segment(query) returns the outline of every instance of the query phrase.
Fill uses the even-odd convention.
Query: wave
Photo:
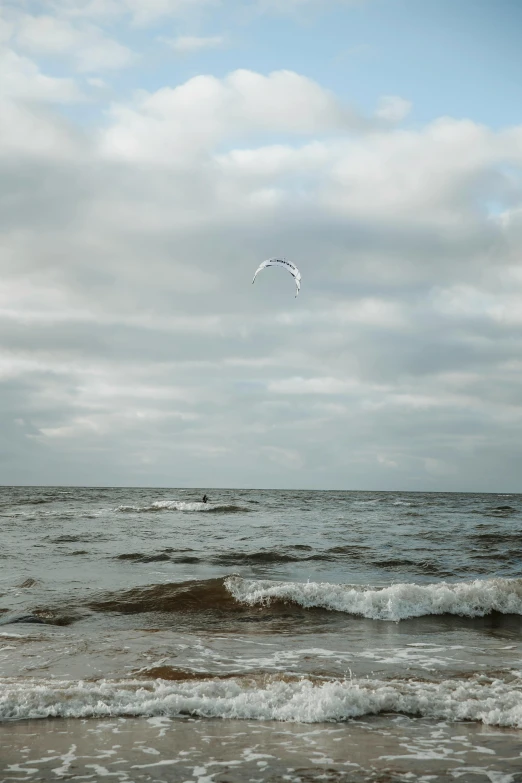
[[[114,557],[113,559],[141,563],[166,562],[172,562],[178,564],[194,564],[202,561],[199,557],[191,555],[180,555],[174,556],[170,554],[173,550],[167,549],[162,552],[154,553],[125,553]]]
[[[311,546],[304,545],[294,545],[283,551],[267,550],[262,550],[250,552],[238,551],[221,552],[209,558],[211,563],[223,565],[259,564],[268,563],[284,563],[314,561],[329,561],[341,559],[363,559],[370,548],[362,545],[338,546],[314,553]]]
[[[7,609],[0,610],[6,614],[0,619],[0,625],[23,624],[31,624],[61,626],[68,626],[80,619],[80,615],[74,610],[63,611],[45,608],[39,608],[24,614],[13,614]]]
[[[127,614],[154,612],[190,612],[223,610],[228,611],[240,610],[241,606],[226,588],[223,579],[210,579],[202,581],[192,580],[186,582],[161,584],[135,588],[110,595],[90,603],[88,608],[100,612],[115,612]]]
[[[211,718],[299,722],[309,724],[321,722],[340,722],[363,716],[384,713],[404,714],[451,721],[474,721],[489,725],[522,728],[522,684],[520,680],[506,681],[479,676],[469,679],[453,679],[440,682],[364,679],[337,680],[317,682],[305,677],[299,680],[264,675],[259,677],[211,678],[200,680],[132,680],[70,681],[4,678],[0,680],[0,720],[38,719],[51,717],[74,718],[132,716],[153,717],[157,716],[176,717],[187,715]]]
[[[436,564],[431,561],[426,560],[422,561],[417,561],[405,558],[389,558],[380,560],[368,560],[374,566],[388,570],[400,569],[401,570],[407,569],[416,571],[422,574],[429,574],[444,578],[454,576],[453,572]]]
[[[114,559],[143,563],[159,562],[171,560],[169,554],[165,553],[150,554],[138,553],[127,553],[116,556]]]
[[[232,679],[245,676],[240,673],[235,672],[225,673],[221,673],[218,675],[213,675],[206,671],[191,671],[177,668],[164,664],[155,666],[149,668],[145,667],[133,672],[134,676],[150,679],[157,679],[173,681],[207,680],[216,677],[220,680],[227,679]],[[297,675],[284,675],[294,680],[298,679]]]
[[[429,615],[456,615],[470,617],[482,617],[494,611],[504,614],[522,614],[522,579],[510,579],[475,580],[470,582],[422,585],[403,583],[377,589],[368,587],[312,582],[300,583],[251,580],[235,576],[225,579],[225,586],[238,602],[252,606],[269,604],[274,601],[284,601],[293,603],[305,608],[321,608],[377,620],[395,621]]]
[[[45,536],[43,540],[47,540],[54,544],[65,543],[75,543],[103,541],[108,540],[107,536],[100,533],[84,533],[80,534],[72,535],[65,534],[57,537]]]
[[[46,497],[12,497],[4,499],[0,503],[0,508],[5,508],[15,506],[22,506],[27,505],[34,506],[48,504],[62,501],[69,502],[71,493],[65,495],[61,493],[44,496]]]
[[[200,502],[166,501],[156,501],[149,505],[145,506],[119,505],[115,510],[121,513],[139,513],[168,511],[191,512],[199,512],[221,514],[248,513],[252,510],[242,506],[231,504],[212,504]]]
[[[287,615],[289,605],[304,610],[335,612],[382,621],[396,621],[433,615],[453,615],[471,618],[483,617],[494,612],[507,615],[522,615],[522,579],[475,580],[470,582],[426,584],[401,583],[382,588],[366,586],[309,582],[305,583],[247,579],[237,576],[229,576],[224,579],[194,580],[183,582],[149,585],[102,596],[88,604],[89,610],[124,614],[185,612],[240,613],[253,607],[271,616],[283,610]]]
[[[451,577],[453,573],[429,560],[420,561],[404,558],[373,559],[367,551],[370,547],[344,546],[336,547],[310,554],[311,547],[295,546],[282,551],[270,550],[248,551],[223,551],[205,555],[201,552],[199,556],[176,553],[174,549],[169,548],[156,552],[147,552],[123,553],[112,557],[117,560],[141,563],[168,561],[179,564],[192,564],[202,562],[223,566],[260,565],[311,562],[330,562],[336,560],[362,560],[374,566],[388,570],[401,569],[411,569],[423,574],[430,574],[442,577]],[[496,557],[498,555],[486,555]]]
[[[264,550],[253,552],[226,552],[213,556],[210,560],[212,563],[220,565],[239,565],[243,564],[248,565],[276,563],[286,563],[325,560],[331,560],[327,552],[311,555],[295,555],[290,553]]]
[[[333,547],[327,550],[328,554],[337,555],[349,555],[352,557],[360,557],[364,554],[365,550],[371,551],[371,547],[364,545],[345,545]]]
[[[502,545],[508,545],[518,549],[522,544],[522,533],[518,532],[510,533],[483,532],[471,535],[471,539],[478,545],[483,545],[488,548],[495,547],[497,548]]]
[[[20,588],[31,588],[37,585],[39,581],[33,578],[29,577],[20,584],[17,586]]]
[[[347,555],[352,559],[361,558],[361,553],[357,547],[337,547],[313,554],[308,553],[313,547],[297,545],[289,549],[298,551],[277,551],[273,550],[245,551],[223,551],[205,556],[183,555],[173,555],[174,549],[168,548],[156,553],[124,553],[116,556],[112,559],[142,563],[161,561],[169,561],[180,564],[190,564],[202,562],[225,566],[274,564],[281,563],[292,563],[312,561],[331,561]],[[396,566],[408,564],[415,565],[412,561],[383,561],[382,565],[392,565]]]
[[[500,505],[495,507],[490,508],[483,512],[485,515],[492,516],[510,516],[519,513],[517,509],[509,505]]]

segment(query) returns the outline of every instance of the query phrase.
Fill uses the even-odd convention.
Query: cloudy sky
[[[162,486],[522,491],[522,4],[515,0],[166,0],[4,0],[0,7],[0,392],[0,483]],[[304,278],[296,300],[292,278],[281,270],[267,270],[251,285],[256,265],[273,254],[297,262]]]

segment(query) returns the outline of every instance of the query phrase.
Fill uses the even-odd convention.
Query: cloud
[[[86,82],[92,87],[98,90],[105,90],[110,89],[108,85],[104,80],[97,77],[87,77]]]
[[[19,55],[7,47],[0,47],[0,96],[4,99],[16,99],[26,101],[40,102],[71,103],[83,100],[82,94],[74,80],[70,78],[63,78],[51,77],[42,73],[36,64],[28,58]]]
[[[522,432],[520,394],[522,335],[520,253],[522,246],[522,126],[499,130],[447,117],[411,130],[371,123],[319,84],[295,72],[234,71],[223,78],[201,75],[178,85],[117,98],[108,113],[80,130],[55,107],[74,96],[75,83],[48,76],[34,62],[10,53],[0,74],[6,97],[0,132],[0,259],[3,284],[0,293],[0,422],[10,460],[4,464],[4,481],[101,483],[347,486],[369,487],[450,488],[497,488],[517,481],[515,457]],[[294,300],[291,277],[272,269],[250,286],[258,261],[277,252],[296,260],[304,277],[300,296]],[[500,206],[494,216],[488,206],[493,198]]]
[[[48,15],[34,16],[25,14],[19,18],[16,27],[16,42],[19,47],[33,54],[51,56],[64,56],[72,59],[78,72],[84,73],[118,69],[126,67],[132,63],[134,56],[130,49],[117,41],[106,36],[101,28],[88,23],[77,22],[73,23],[68,19]]]
[[[225,44],[225,40],[223,36],[179,36],[173,39],[161,38],[161,40],[166,43],[176,52],[180,54],[188,54],[197,53],[209,49],[221,48]]]
[[[0,44],[4,44],[8,43],[11,38],[13,30],[13,24],[6,19],[3,19],[0,15]]]
[[[319,8],[324,11],[325,7],[346,6],[361,6],[368,2],[368,0],[257,0],[256,4],[259,9],[265,12],[284,14],[300,12],[307,10]]]
[[[412,107],[411,102],[399,96],[382,96],[380,100],[376,113],[376,116],[386,121],[397,123],[404,119],[410,112]]]
[[[163,88],[153,93],[139,92],[133,105],[113,104],[111,111],[112,123],[104,134],[103,145],[106,154],[136,160],[156,161],[163,165],[170,162],[178,164],[182,155],[198,154],[205,150],[210,151],[222,140],[245,138],[254,133],[261,134],[285,133],[305,136],[316,133],[345,130],[364,126],[364,120],[348,107],[342,105],[335,97],[312,80],[291,71],[277,71],[267,76],[247,70],[235,70],[223,79],[210,76],[198,76],[175,88]]]
[[[121,4],[127,12],[131,14],[133,22],[138,25],[145,25],[150,24],[161,18],[183,16],[193,13],[200,8],[217,5],[217,0],[122,0]]]
[[[343,380],[329,377],[321,378],[310,378],[296,377],[268,383],[268,391],[276,393],[294,395],[311,394],[340,395],[352,392],[357,385],[357,381],[351,380]]]
[[[302,454],[295,450],[268,446],[262,449],[262,454],[267,457],[267,459],[283,467],[287,470],[299,470],[303,468],[304,463]]]
[[[151,25],[162,19],[190,15],[199,9],[216,5],[216,0],[52,0],[51,4],[43,0],[35,0],[34,6],[39,9],[48,12],[51,5],[53,15],[74,20],[79,19],[95,20],[101,23],[108,23],[115,20],[128,19],[137,26],[146,26]]]
[[[239,4],[226,0],[225,5],[222,0],[52,0],[53,12],[73,18],[85,18],[101,20],[121,19],[127,17],[134,25],[141,26],[153,25],[160,20],[171,18],[189,18],[202,12],[221,8],[227,4],[235,12]],[[253,0],[252,4],[253,10],[274,13],[293,13],[307,9],[324,8],[325,0],[264,0]],[[334,5],[357,6],[363,4],[369,0],[326,0],[327,5]],[[50,7],[44,0],[35,0],[35,5],[44,8]]]

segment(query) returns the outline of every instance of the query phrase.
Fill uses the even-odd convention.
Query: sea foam
[[[156,501],[146,506],[121,505],[116,508],[116,511],[122,513],[139,513],[168,511],[189,512],[222,513],[222,514],[243,512],[247,513],[249,509],[233,504],[215,504],[199,502],[189,502],[168,500]]]
[[[0,719],[9,720],[55,717],[70,718],[129,716],[157,717],[162,716],[175,718],[187,714],[209,718],[285,721],[308,723],[344,721],[366,715],[390,712],[454,721],[467,720],[492,725],[522,728],[522,683],[518,680],[510,682],[478,676],[470,680],[451,680],[435,683],[411,680],[352,680],[317,682],[305,678],[291,681],[272,677],[221,679],[182,682],[121,680],[82,681],[78,682],[51,680],[0,680]]]

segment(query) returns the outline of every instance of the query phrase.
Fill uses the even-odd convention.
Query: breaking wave
[[[385,712],[412,715],[452,721],[474,721],[489,725],[522,728],[522,683],[518,678],[507,681],[480,676],[469,679],[456,679],[439,682],[363,679],[316,681],[306,678],[296,680],[274,676],[194,679],[187,675],[188,680],[103,680],[99,681],[19,680],[7,678],[0,680],[0,719],[13,720],[55,717],[72,718],[129,716],[153,717],[158,716],[175,717],[188,715],[211,718],[302,722],[309,724],[321,722],[339,722],[367,715],[374,715]]]
[[[522,579],[509,579],[477,580],[458,583],[417,584],[403,583],[380,588],[365,586],[310,582],[302,583],[247,579],[237,576],[231,576],[224,579],[194,580],[185,582],[150,585],[103,596],[89,603],[89,609],[99,612],[114,612],[126,614],[154,612],[242,612],[252,607],[273,612],[292,605],[300,610],[319,610],[342,613],[382,621],[396,621],[432,615],[453,615],[470,618],[483,617],[494,612],[506,615],[522,615]]]
[[[244,579],[240,577],[228,577],[225,581],[225,586],[238,602],[252,606],[269,604],[273,601],[288,601],[305,608],[320,608],[365,617],[370,619],[395,621],[429,615],[456,615],[470,617],[481,617],[495,611],[504,614],[522,614],[522,579],[510,579],[475,580],[469,582],[422,585],[404,583],[378,589],[367,587],[312,582],[300,583],[264,581]]]
[[[231,504],[214,504],[199,502],[167,501],[156,501],[149,505],[145,506],[119,505],[116,509],[117,512],[124,513],[139,513],[168,511],[189,512],[199,512],[221,514],[248,513],[252,510],[242,506]]]

